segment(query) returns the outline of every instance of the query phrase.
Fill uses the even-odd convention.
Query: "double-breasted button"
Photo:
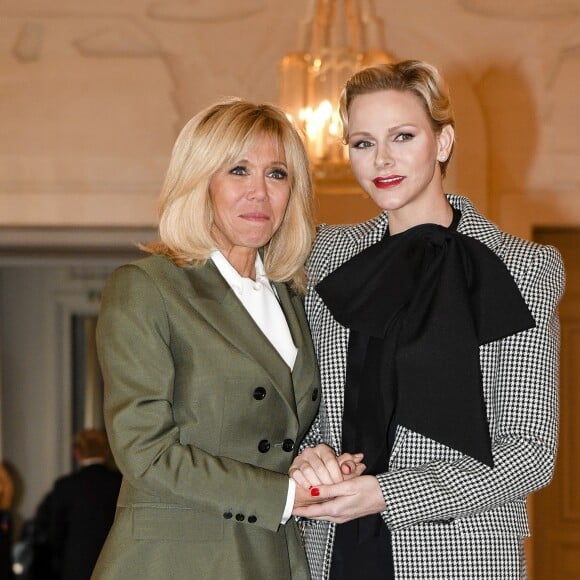
[[[258,446],[258,450],[262,453],[267,453],[270,449],[271,445],[269,441],[265,439],[259,442]]]
[[[282,449],[286,452],[291,452],[294,448],[294,441],[291,439],[285,439],[282,444]]]
[[[235,519],[239,522],[243,522],[245,518],[244,514],[238,513],[237,515],[236,513]]]
[[[315,388],[312,393],[312,401],[316,401],[318,399],[319,389],[317,388]]]
[[[254,515],[252,515],[248,517],[248,522],[251,523],[255,523],[257,521],[257,517]]]
[[[231,519],[233,516],[232,512],[228,511],[225,511],[223,515],[224,519]]]
[[[259,401],[264,399],[266,396],[266,389],[263,387],[257,387],[254,391],[253,395],[254,399]]]

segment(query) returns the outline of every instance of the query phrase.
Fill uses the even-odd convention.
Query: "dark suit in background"
[[[114,518],[115,508],[122,478],[120,473],[109,468],[106,463],[110,458],[110,450],[105,432],[98,429],[88,429],[75,434],[73,449],[78,470],[57,480],[38,508],[34,523],[34,557],[32,577],[36,580],[89,580],[96,562]]]
[[[56,483],[48,499],[49,524],[48,529],[48,544],[51,554],[52,566],[58,580],[88,580],[91,574],[114,518],[115,508],[121,481],[120,473],[112,470],[101,464],[89,465],[70,475],[60,478]]]
[[[12,545],[11,538],[12,530],[11,513],[3,509],[0,509],[0,578],[8,580],[12,578],[11,545]]]

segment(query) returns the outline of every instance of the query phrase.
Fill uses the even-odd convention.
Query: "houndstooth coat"
[[[557,443],[558,410],[559,325],[556,308],[563,291],[564,276],[561,258],[553,247],[543,246],[508,235],[479,214],[467,198],[449,195],[449,202],[463,213],[457,230],[484,243],[503,260],[512,275],[536,321],[537,327],[480,347],[480,358],[494,464],[493,469],[459,452],[398,425],[388,472],[377,476],[387,507],[381,515],[392,532],[395,573],[399,580],[506,580],[526,578],[522,544],[529,532],[526,510],[526,495],[548,484],[552,477]],[[348,331],[335,321],[314,289],[315,285],[347,260],[383,237],[388,223],[386,212],[374,219],[354,226],[321,226],[309,264],[310,288],[305,302],[322,376],[323,395],[319,414],[303,445],[314,445],[322,441],[341,453],[341,427]],[[302,525],[313,580],[327,580],[329,573],[335,525],[324,521],[303,520]]]

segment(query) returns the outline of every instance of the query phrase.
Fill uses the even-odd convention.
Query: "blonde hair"
[[[309,162],[302,139],[283,111],[271,104],[256,104],[237,98],[230,98],[212,105],[196,115],[184,126],[175,143],[159,201],[159,227],[160,241],[142,247],[147,251],[165,256],[184,268],[203,264],[217,247],[212,234],[213,210],[209,193],[210,180],[216,172],[234,162],[259,139],[265,136],[275,139],[284,152],[288,169],[290,188],[289,202],[281,225],[264,248],[264,265],[270,281],[289,282],[302,293],[305,288],[304,263],[311,248],[314,232],[312,181]]]
[[[447,86],[439,71],[433,66],[423,61],[415,60],[406,60],[397,62],[369,67],[354,74],[347,82],[341,94],[340,101],[340,112],[343,128],[343,139],[346,144],[348,137],[348,120],[349,110],[353,100],[356,96],[385,90],[393,90],[412,93],[419,97],[429,118],[433,131],[438,135],[445,125],[455,126],[454,115]],[[452,144],[447,159],[439,162],[442,176],[445,176],[447,167],[452,155],[454,143]]]

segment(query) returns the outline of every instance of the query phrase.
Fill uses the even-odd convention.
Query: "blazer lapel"
[[[298,351],[295,363],[292,371],[293,389],[298,417],[302,416],[302,408],[311,404],[311,390],[313,382],[316,378],[312,373],[318,373],[314,348],[310,336],[310,331],[303,305],[302,297],[292,292],[285,283],[274,283],[275,287],[293,339]]]
[[[481,215],[469,200],[463,196],[449,195],[448,199],[452,206],[461,211],[461,218],[457,227],[457,231],[470,237],[474,238],[488,246],[494,253],[500,255],[503,238],[501,231],[497,226]]]
[[[305,320],[304,316],[299,316],[301,308],[299,303],[300,297],[292,293],[286,284],[282,283],[273,283],[276,292],[281,306],[287,321],[295,346],[300,350],[305,340],[304,333],[304,324]]]
[[[294,415],[296,410],[290,370],[270,341],[262,332],[210,259],[206,264],[200,267],[187,270],[192,289],[191,302],[196,311],[229,342],[264,369],[270,377],[275,388],[279,390]]]

